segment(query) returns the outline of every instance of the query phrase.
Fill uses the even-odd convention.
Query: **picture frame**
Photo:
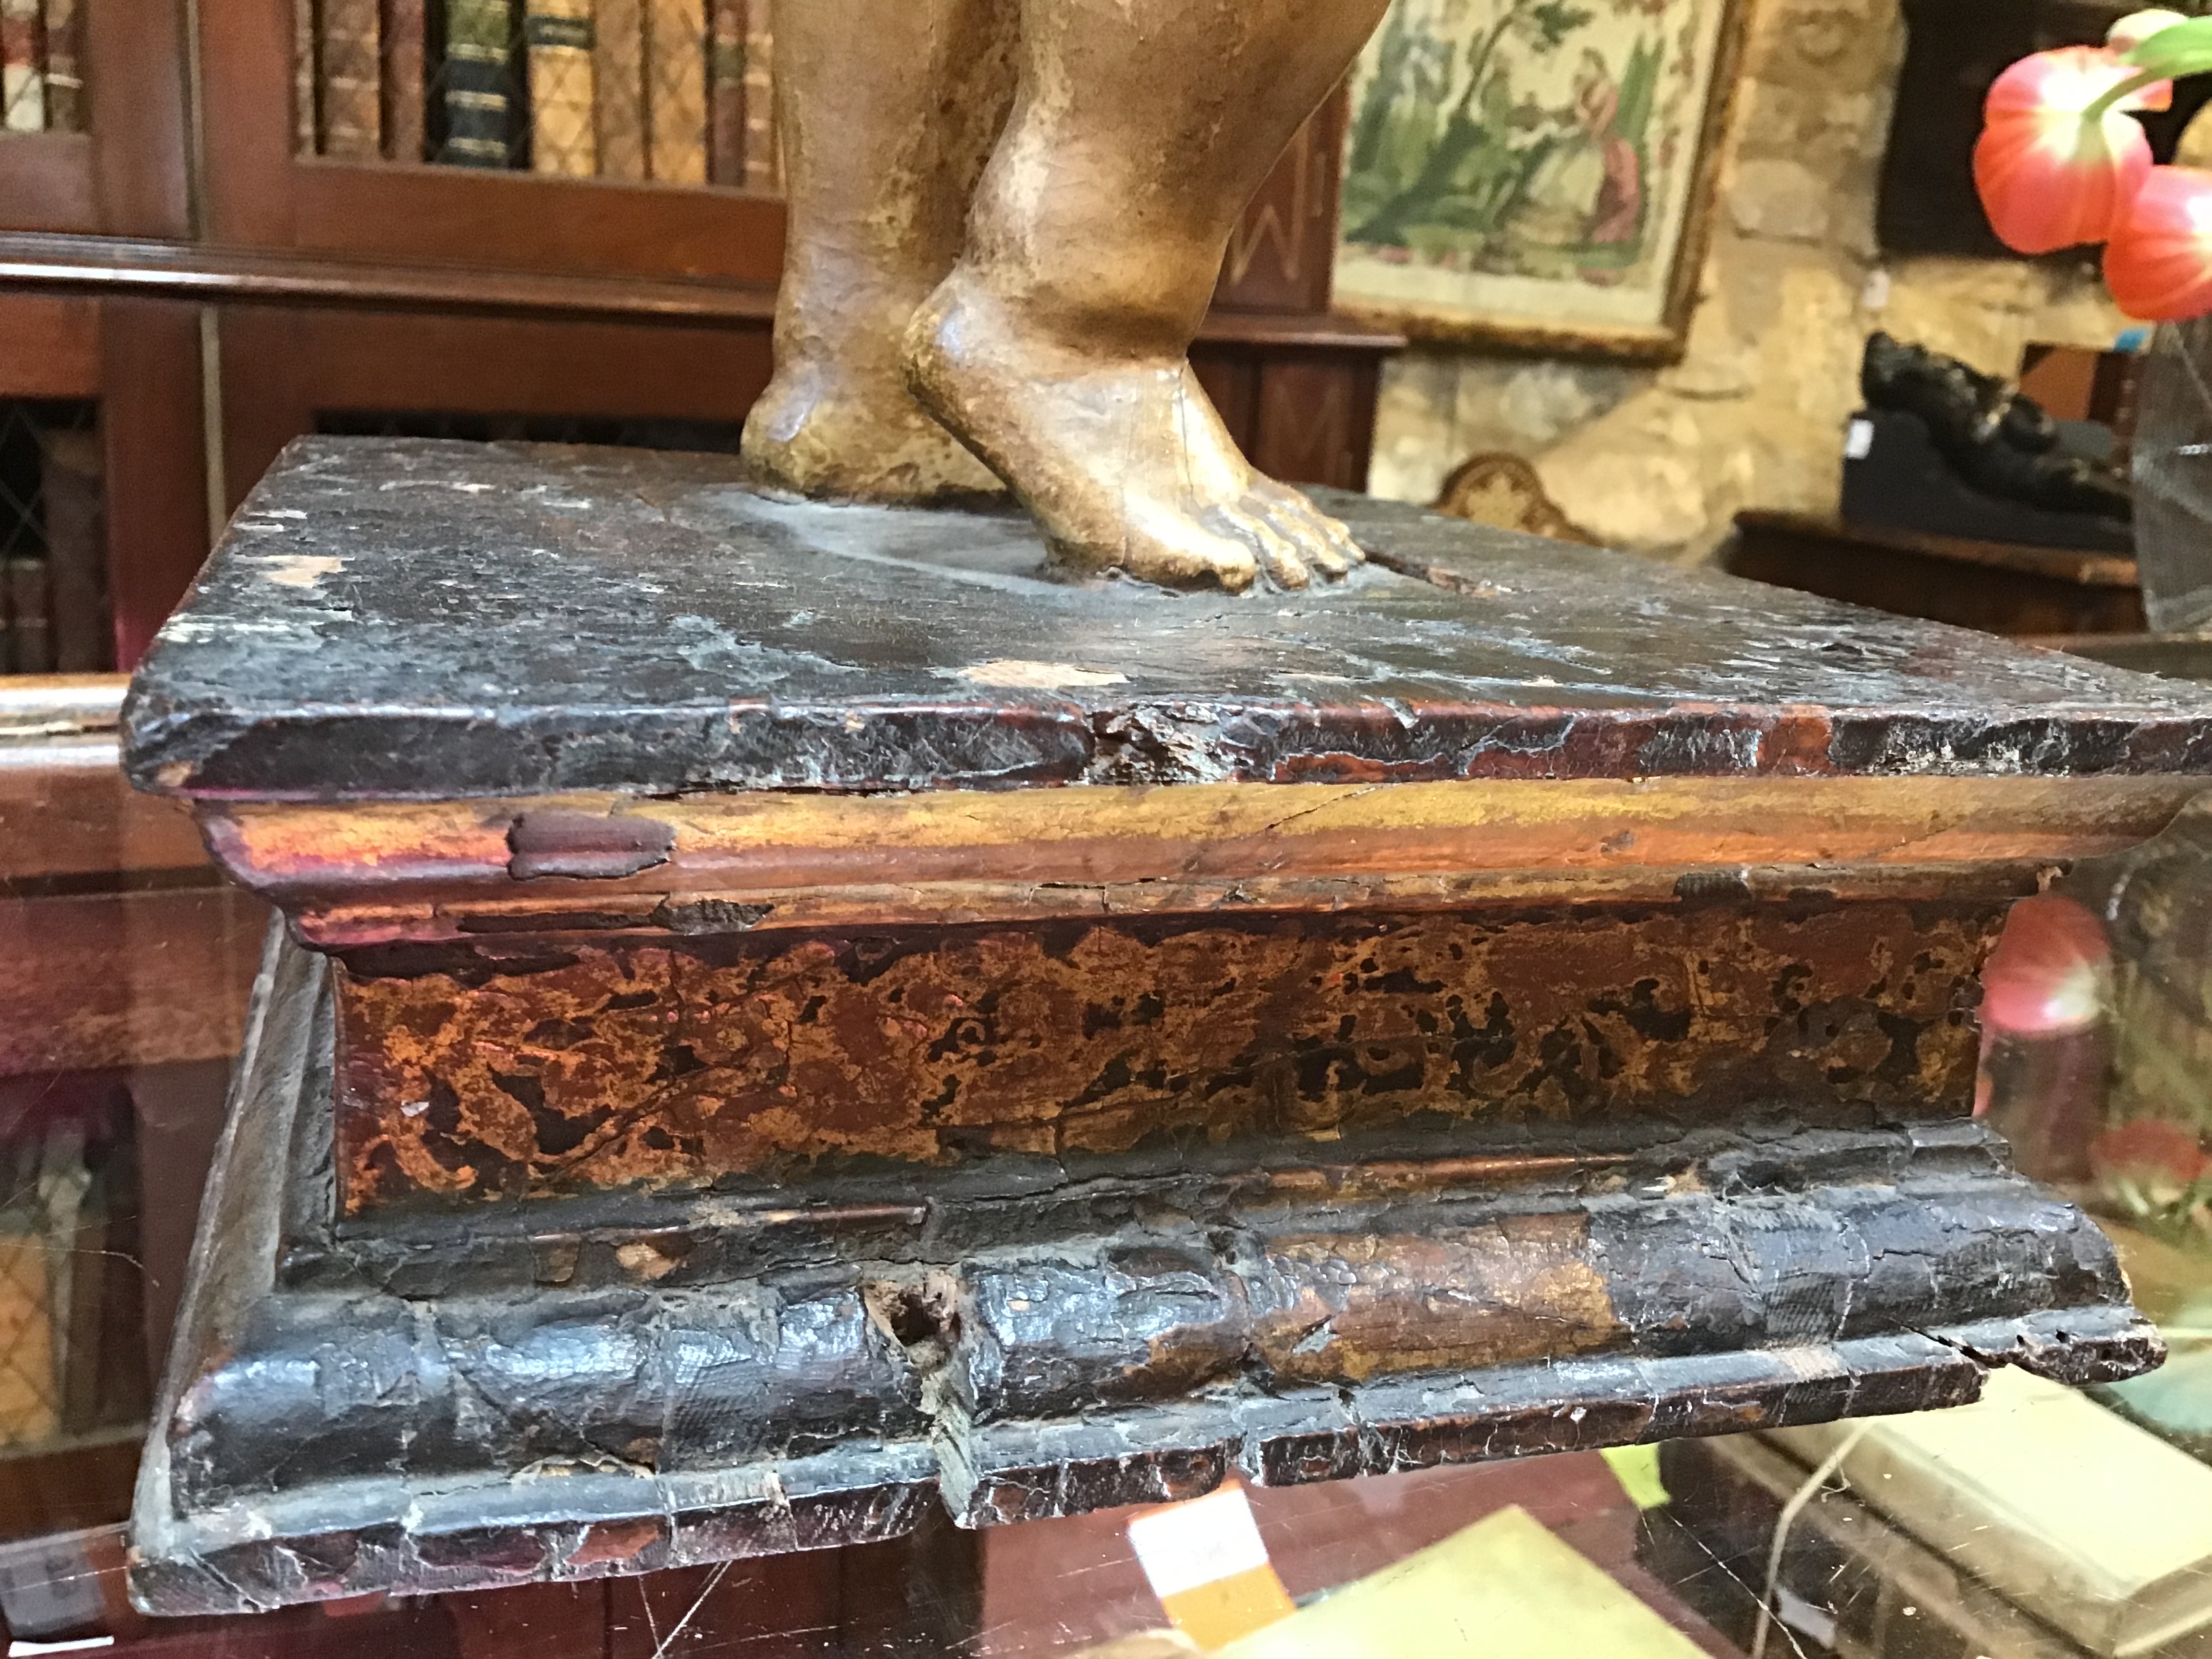
[[[1339,310],[1419,339],[1658,363],[1681,356],[1710,234],[1721,149],[1738,80],[1748,0],[1396,0],[1352,73],[1334,290]]]

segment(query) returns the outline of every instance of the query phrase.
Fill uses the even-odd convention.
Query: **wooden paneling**
[[[27,293],[0,293],[0,398],[91,398],[98,393],[100,371],[100,315],[97,302],[80,296]],[[4,199],[5,184],[0,182],[0,199]]]
[[[445,264],[399,264],[258,248],[53,234],[0,232],[0,281],[33,285],[38,291],[89,298],[112,294],[189,300],[207,303],[254,302],[434,309],[460,314],[489,313],[572,319],[767,323],[775,313],[774,283],[743,285],[687,279],[483,269]]]
[[[1348,118],[1348,99],[1341,88],[1299,131],[1240,220],[1228,250],[1215,303],[1224,307],[1308,314],[1327,313],[1330,305],[1343,139]]]
[[[604,1580],[568,1584],[540,1583],[490,1591],[453,1595],[441,1599],[453,1630],[456,1651],[462,1659],[604,1659],[609,1650],[609,1586]],[[715,1627],[696,1618],[686,1629],[687,1647],[695,1646]],[[684,1611],[678,1607],[662,1628],[672,1628]]]
[[[1355,343],[1341,348],[1307,349],[1200,343],[1191,356],[1200,380],[1248,458],[1260,471],[1283,481],[1360,490],[1366,488],[1371,457],[1375,404],[1382,356],[1372,339],[1355,337]],[[1236,313],[1217,313],[1216,321],[1232,321]]]
[[[118,1523],[127,1519],[138,1461],[140,1436],[135,1433],[111,1436],[52,1450],[0,1458],[0,1541]]]
[[[203,455],[203,392],[198,307],[173,301],[132,298],[104,301],[102,331],[102,421],[110,532],[111,586],[118,665],[126,670],[134,665],[163,619],[190,584],[208,550],[207,473]]]
[[[449,317],[407,313],[240,307],[225,310],[222,329],[228,491],[234,507],[290,439],[313,430],[319,410],[480,412],[515,415],[741,421],[769,378],[771,354],[767,326],[707,327]]]
[[[77,882],[112,875],[204,871],[207,882],[216,879],[190,813],[174,802],[132,792],[120,773],[112,738],[24,749],[0,744],[0,889]]]
[[[156,1377],[169,1351],[205,1182],[226,1117],[231,1056],[205,1061],[133,1066],[125,1077],[133,1107],[141,1185],[140,1249],[144,1274],[142,1303],[148,1352]]]
[[[292,158],[293,9],[289,0],[217,0],[198,6],[200,87],[204,163],[203,233],[214,241],[288,248],[293,242]]]
[[[1262,471],[1280,480],[1364,489],[1371,453],[1378,365],[1373,357],[1343,354],[1297,353],[1272,357],[1261,362],[1253,460]]]
[[[92,232],[100,229],[93,145],[90,138],[78,134],[0,134],[0,227],[9,230]]]
[[[88,85],[100,230],[111,234],[146,237],[184,237],[191,231],[186,161],[185,0],[87,0]],[[203,13],[223,7],[202,6]]]
[[[726,191],[648,186],[444,167],[353,166],[310,161],[294,165],[295,246],[395,260],[438,259],[531,270],[617,272],[774,284],[782,265],[785,213],[781,202]]]
[[[213,1060],[235,1054],[265,923],[265,908],[234,889],[212,887],[0,899],[0,1076]]]

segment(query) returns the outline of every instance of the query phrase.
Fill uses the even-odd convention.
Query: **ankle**
[[[979,356],[991,342],[1018,341],[1024,356],[1024,373],[1091,374],[1117,363],[1156,367],[1183,359],[1197,325],[1158,310],[1121,310],[1099,304],[1093,296],[1062,295],[1031,283],[1011,288],[989,270],[963,262],[916,311],[905,333],[902,354],[911,374],[917,363],[957,363],[980,368]]]

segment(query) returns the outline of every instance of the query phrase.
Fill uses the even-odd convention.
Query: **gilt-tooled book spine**
[[[47,548],[48,601],[55,671],[62,672],[100,672],[112,668],[112,646],[107,585],[107,558],[102,441],[97,431],[48,430],[41,433],[40,484]]]
[[[705,13],[702,0],[647,0],[649,24],[647,101],[651,146],[650,168],[653,179],[672,184],[703,184],[707,178],[707,94],[705,66]]]
[[[777,125],[771,0],[744,0],[748,15],[745,59],[745,185],[753,191],[781,194],[783,186],[781,145]]]
[[[45,84],[46,126],[52,131],[83,131],[87,128],[84,82],[84,17],[86,0],[46,0],[46,54]]]
[[[358,161],[378,159],[381,153],[382,80],[378,0],[320,0],[320,151],[328,156]]]
[[[748,15],[745,0],[708,0],[707,58],[709,112],[708,179],[714,184],[741,187],[745,184],[745,71]]]
[[[646,97],[647,27],[643,0],[596,0],[594,9],[594,63],[596,151],[599,175],[611,179],[642,180],[649,177]]]
[[[594,102],[593,21],[591,0],[529,0],[525,25],[532,131],[532,169],[541,173],[589,177],[597,173]]]
[[[394,161],[421,162],[426,155],[426,0],[382,0],[381,25],[382,139],[385,159]]]
[[[43,15],[40,0],[0,0],[0,129],[13,131],[42,131],[46,125]]]
[[[514,20],[508,0],[446,0],[443,62],[443,137],[438,160],[452,164],[496,168],[508,166],[511,152]]]

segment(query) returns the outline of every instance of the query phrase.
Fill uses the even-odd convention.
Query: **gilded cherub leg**
[[[917,318],[908,341],[911,382],[921,402],[1005,478],[1045,527],[1059,557],[1081,569],[1115,568],[1161,583],[1244,588],[1261,569],[1287,586],[1343,573],[1361,556],[1345,530],[1295,491],[1259,477],[1239,453],[1189,368],[1186,351],[1202,320],[1237,218],[1291,137],[1345,71],[1383,11],[1388,0],[1021,0],[1020,81],[1014,110],[978,189],[962,258]]]
[[[779,0],[775,10],[781,126],[790,210],[788,252],[775,325],[776,374],[747,421],[743,449],[753,475],[764,484],[823,498],[915,503],[1000,492],[1000,482],[915,404],[905,381],[900,344],[913,314],[952,267],[961,247],[969,203],[1013,96],[1013,0]]]

